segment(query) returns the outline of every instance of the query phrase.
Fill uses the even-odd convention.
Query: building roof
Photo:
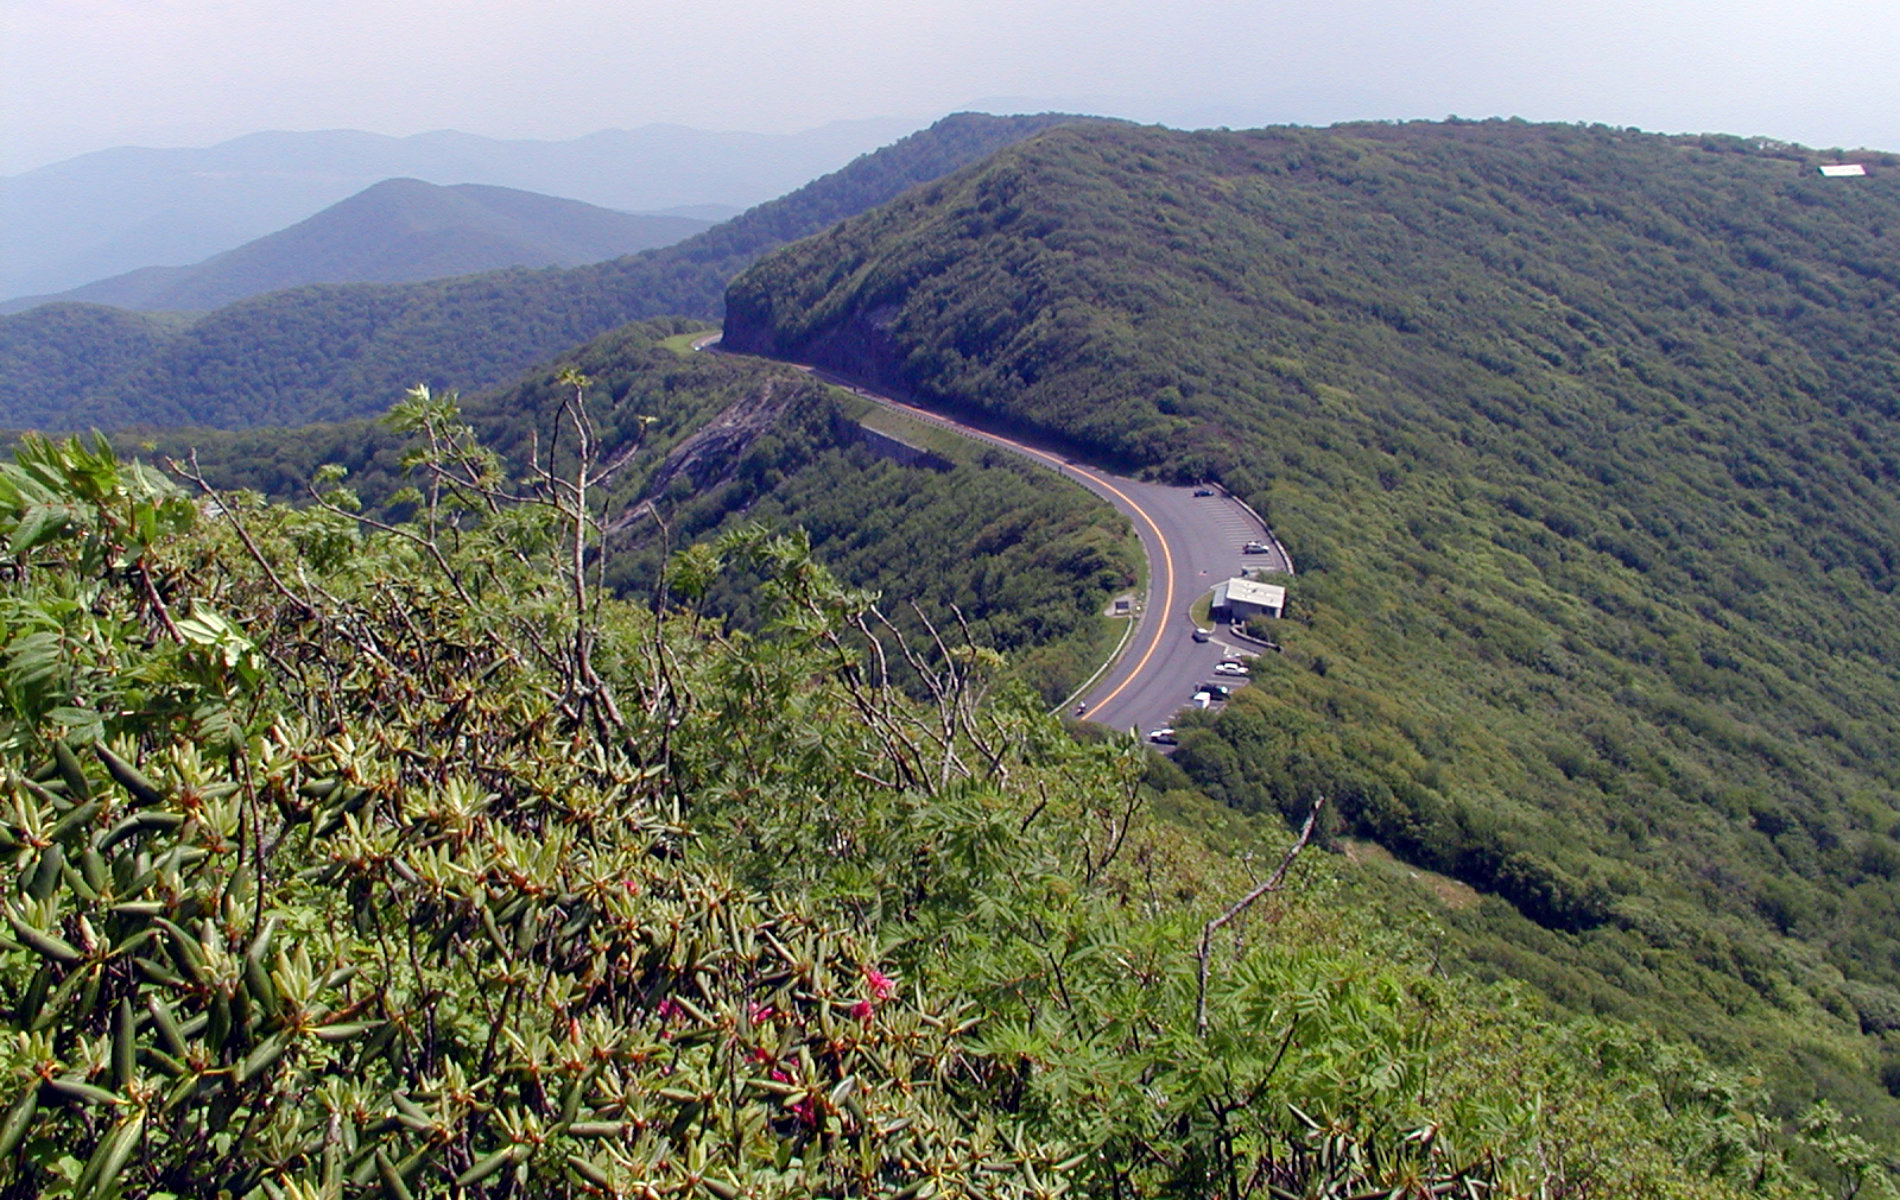
[[[1215,603],[1237,603],[1248,604],[1264,608],[1280,609],[1284,607],[1285,590],[1283,586],[1260,583],[1243,578],[1232,578],[1216,587]]]
[[[1820,174],[1827,177],[1843,177],[1864,176],[1866,172],[1864,165],[1860,163],[1846,163],[1842,164],[1824,164],[1819,167]]]

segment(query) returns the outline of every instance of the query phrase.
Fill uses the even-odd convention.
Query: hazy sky
[[[852,116],[905,116],[924,122],[959,108],[1072,108],[1179,124],[1327,123],[1338,119],[1508,115],[1676,130],[1762,134],[1813,145],[1900,148],[1900,5],[1891,0],[1191,0],[715,0],[694,4],[611,0],[0,0],[0,173],[114,144],[201,145],[254,130],[352,128],[399,135],[446,127],[489,136],[569,137],[600,129],[670,121],[710,129],[786,132]]]

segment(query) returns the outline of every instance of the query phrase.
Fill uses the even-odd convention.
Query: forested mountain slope
[[[1900,498],[1900,176],[1891,157],[1870,156],[1867,178],[1822,179],[1808,151],[1735,139],[1489,122],[1194,133],[1125,128],[1058,129],[762,261],[728,292],[727,344],[829,364],[949,405],[1056,432],[1109,459],[1177,478],[1217,476],[1266,512],[1302,567],[1276,656],[1221,717],[1192,720],[1175,761],[1191,783],[1239,808],[1299,815],[1320,795],[1334,800],[1339,828],[1480,888],[1482,904],[1433,912],[1477,969],[1523,975],[1569,1004],[1636,1015],[1737,1051],[1764,1048],[1778,1087],[1828,1091],[1891,1123],[1900,1062],[1900,767],[1892,753],[1900,710]]]
[[[94,303],[141,310],[206,311],[255,295],[315,283],[404,283],[513,267],[580,266],[673,243],[707,228],[711,222],[678,216],[614,211],[574,200],[514,189],[472,184],[440,187],[415,179],[390,178],[288,227],[186,267],[151,267],[93,282],[60,295],[5,302],[0,311],[18,312],[49,302]]]
[[[416,395],[390,413],[418,490],[408,520],[358,522],[338,505],[295,509],[240,495],[201,496],[97,443],[25,441],[0,471],[0,534],[10,546],[0,670],[0,854],[12,876],[0,902],[0,1196],[139,1195],[630,1197],[1118,1197],[1453,1195],[1800,1199],[1876,1192],[1887,1176],[1868,1146],[1823,1109],[1784,1136],[1741,1078],[1631,1028],[1590,1019],[1555,1024],[1511,989],[1447,984],[1419,942],[1344,918],[1317,860],[1277,830],[1262,840],[1283,890],[1257,888],[1247,865],[1146,816],[1138,745],[1084,745],[992,677],[986,657],[900,639],[789,538],[744,530],[674,558],[672,603],[650,608],[598,595],[589,568],[612,550],[582,505],[597,459],[548,463],[554,474],[509,471],[440,398]],[[733,571],[757,574],[767,612],[756,637],[726,631],[701,608],[710,588]],[[917,700],[881,682],[880,662],[912,660],[933,685]],[[553,419],[574,446],[590,386],[572,381]]]
[[[51,305],[0,320],[0,427],[56,429],[197,424],[231,427],[292,424],[380,412],[414,383],[471,389],[501,384],[533,364],[629,320],[666,314],[713,315],[731,277],[766,251],[960,167],[1028,134],[1072,118],[1055,115],[1012,117],[958,114],[678,245],[582,268],[506,271],[408,285],[319,285],[253,298],[212,312],[182,328],[160,318],[136,319],[75,305]]]
[[[1006,676],[1052,707],[1091,674],[1113,648],[1121,626],[1100,616],[1113,595],[1132,588],[1139,578],[1139,549],[1125,521],[1076,485],[1058,484],[1023,460],[945,434],[927,465],[903,466],[874,451],[859,420],[863,403],[785,367],[755,359],[689,352],[686,344],[712,327],[680,318],[630,323],[538,366],[510,385],[462,399],[467,421],[513,470],[524,473],[537,450],[561,444],[557,419],[572,390],[560,381],[571,370],[589,378],[589,415],[602,459],[626,462],[597,492],[604,520],[614,531],[604,582],[622,596],[653,597],[669,552],[750,525],[805,532],[814,556],[856,587],[881,594],[897,626],[927,640],[925,622],[1008,657]],[[145,446],[160,461],[190,459],[216,487],[250,489],[280,502],[310,503],[312,478],[327,464],[344,468],[343,481],[370,510],[387,514],[390,499],[408,484],[400,464],[407,437],[383,420],[360,419],[284,430],[173,430],[155,434]],[[709,611],[738,628],[758,628],[763,604],[755,575],[733,571],[708,596]],[[712,425],[722,436],[686,451]]]

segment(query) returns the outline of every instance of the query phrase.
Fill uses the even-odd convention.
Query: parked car
[[[1193,694],[1191,701],[1197,709],[1206,709],[1211,705],[1213,698],[1210,693],[1204,690],[1199,690]]]
[[[1270,547],[1264,542],[1257,540],[1249,540],[1243,547],[1243,553],[1248,554],[1260,554],[1270,552]]]
[[[1224,662],[1216,665],[1214,672],[1219,675],[1246,677],[1249,673],[1247,668],[1237,663]]]
[[[1200,643],[1205,643],[1209,641],[1211,637],[1211,632],[1206,629],[1197,627],[1192,634],[1193,641]]]
[[[1152,742],[1164,745],[1174,745],[1178,744],[1175,731],[1172,727],[1164,727],[1150,731],[1147,738]]]
[[[1202,686],[1202,690],[1217,700],[1228,700],[1231,696],[1231,687],[1219,684],[1209,683]]]
[[[1195,489],[1194,494],[1195,497],[1211,497],[1217,494],[1212,487],[1202,486]]]

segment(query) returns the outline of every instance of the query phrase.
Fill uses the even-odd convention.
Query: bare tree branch
[[[1310,840],[1320,814],[1327,800],[1321,796],[1315,803],[1293,844],[1288,849],[1274,872],[1218,916],[1208,921],[1203,927],[1197,952],[1198,968],[1196,1011],[1196,1034],[1204,1038],[1207,1028],[1207,994],[1211,938],[1216,931],[1235,920],[1262,896],[1279,890],[1291,865]]]

